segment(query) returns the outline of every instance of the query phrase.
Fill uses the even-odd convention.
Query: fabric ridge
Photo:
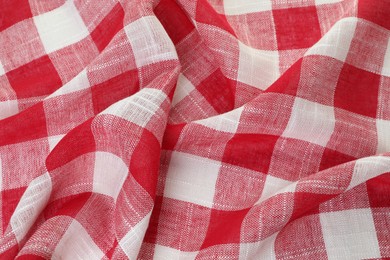
[[[83,0],[0,0],[0,259],[291,259],[390,259],[390,0],[119,0],[91,1]]]

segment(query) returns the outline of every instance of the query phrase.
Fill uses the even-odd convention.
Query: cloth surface
[[[98,0],[0,0],[0,235],[0,259],[324,259],[384,259],[390,255],[390,0],[154,0]]]

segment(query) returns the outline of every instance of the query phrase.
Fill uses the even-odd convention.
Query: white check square
[[[390,77],[390,37],[389,37],[386,51],[384,59],[383,67],[382,68],[382,72],[381,74],[385,76]]]
[[[377,150],[377,154],[383,153],[389,151],[390,149],[390,120],[387,120],[377,119],[376,124],[378,141]]]
[[[365,157],[357,160],[354,167],[353,174],[348,187],[347,186],[347,190],[351,189],[365,182],[370,179],[374,178],[382,174],[390,171],[390,157],[384,156],[372,156],[370,157]]]
[[[52,182],[51,178],[47,172],[31,181],[30,183],[20,200],[16,208],[11,217],[10,222],[15,237],[19,243],[25,238],[27,234],[30,230],[40,214],[47,204],[49,200],[52,190]],[[0,162],[0,168],[1,166],[1,160]],[[2,177],[0,175],[0,180]],[[1,174],[1,168],[0,171]]]
[[[337,212],[321,213],[320,216],[320,221],[327,254],[329,259],[367,259],[380,258],[381,256],[377,240],[373,217],[370,209],[354,209]]]
[[[154,251],[155,256],[157,256],[162,259],[174,259],[189,260],[193,260],[197,259],[197,255],[199,254],[199,251],[190,252],[186,252],[182,251],[169,247],[156,244],[155,249],[155,253]]]
[[[272,260],[276,260],[275,249],[275,241],[278,234],[278,233],[275,234],[268,237],[264,240],[258,242],[248,243],[241,243],[240,246],[239,256],[239,260],[256,259],[261,255],[263,259]]]
[[[18,101],[16,100],[7,100],[5,101],[0,101],[0,120],[7,117],[17,114],[19,111],[18,105]]]
[[[337,2],[342,2],[342,0],[315,0],[315,4],[318,6],[319,5],[330,4],[339,3]]]
[[[95,159],[95,164],[93,182],[93,192],[94,192],[110,196],[116,200],[117,197],[128,174],[128,168],[122,159],[113,154],[106,152],[96,152]]]
[[[181,73],[178,78],[177,85],[174,94],[172,102],[172,106],[174,106],[184,99],[186,97],[194,90],[196,89],[194,85]]]
[[[177,59],[176,49],[170,39],[162,25],[155,16],[145,16],[129,24],[125,27],[125,31],[133,50],[136,64],[140,67],[150,64],[162,61]]]
[[[57,246],[52,256],[53,259],[102,259],[105,255],[101,250],[96,244],[88,233],[82,225],[77,221],[73,220],[65,233],[62,237]]]
[[[228,112],[221,115],[196,121],[197,124],[200,124],[205,126],[216,130],[225,132],[234,133],[236,132],[239,125],[239,121],[243,110],[243,107],[239,107],[241,108],[238,108]]]
[[[129,259],[137,259],[137,256],[140,248],[146,231],[148,226],[151,214],[152,213],[149,213],[140,221],[133,227],[131,229],[119,242],[119,244],[121,248],[128,258]]]
[[[224,0],[223,2],[224,6],[224,10],[226,15],[236,15],[252,13],[264,11],[268,11],[272,10],[272,1],[270,0]]]
[[[215,187],[221,164],[220,162],[197,156],[180,152],[173,152],[167,174],[164,195],[165,197],[184,201],[211,208],[212,206],[215,193]]]
[[[33,18],[44,47],[47,53],[50,53],[68,46],[81,40],[88,36],[89,32],[82,19],[79,14],[79,12],[72,1],[66,1],[63,5],[49,12],[36,16]]]
[[[163,91],[156,89],[148,88],[144,88],[135,94],[118,102],[104,110],[101,114],[109,114],[117,116],[136,124],[144,128],[154,116],[162,117],[164,113],[160,107],[163,102],[167,99],[167,95]]]
[[[333,133],[335,126],[334,108],[296,97],[288,124],[282,135],[283,137],[293,138],[317,144],[321,146],[325,147],[330,138]]]
[[[333,27],[314,45],[304,54],[307,55],[320,55],[334,58],[340,61],[345,61],[348,54],[351,43],[354,36],[357,23],[357,18],[344,18],[333,25]]]
[[[279,56],[277,51],[267,51],[255,49],[244,44],[239,41],[239,65],[237,79],[239,81],[254,87],[264,90],[270,86],[280,75],[279,66]]]
[[[4,67],[3,66],[0,60],[0,76],[4,75],[5,73]]]
[[[255,204],[260,204],[260,203],[277,194],[277,193],[288,192],[294,192],[296,187],[296,182],[292,182],[275,177],[271,175],[267,175],[266,178],[263,191],[262,190],[261,196],[257,203]]]

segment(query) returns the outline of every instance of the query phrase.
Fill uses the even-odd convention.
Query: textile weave
[[[49,0],[0,0],[0,259],[287,259],[384,259],[390,257],[390,0]]]

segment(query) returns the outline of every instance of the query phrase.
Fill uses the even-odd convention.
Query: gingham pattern
[[[386,0],[223,0],[119,0],[92,1],[80,0],[0,0],[0,259],[313,259],[382,259],[390,257],[390,152],[390,91],[390,2]]]

